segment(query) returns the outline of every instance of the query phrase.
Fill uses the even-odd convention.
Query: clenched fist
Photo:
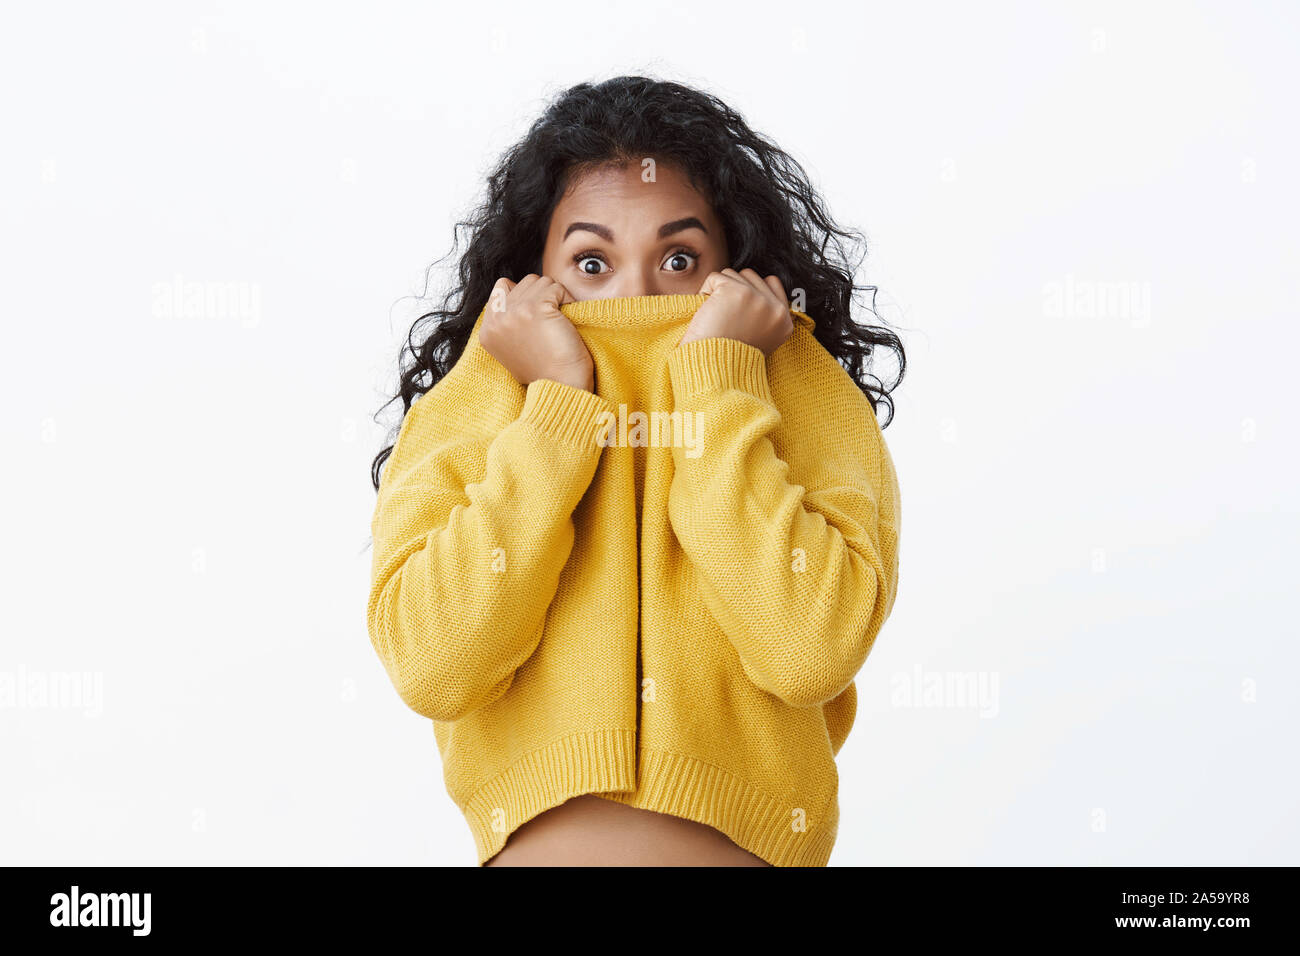
[[[503,276],[494,285],[478,336],[479,344],[525,386],[538,379],[551,379],[589,392],[594,388],[594,368],[591,356],[573,324],[560,310],[561,305],[575,301],[565,287],[551,278],[530,273],[517,283]]]
[[[678,345],[702,339],[718,337],[735,339],[758,348],[769,356],[793,334],[793,317],[782,284],[774,274],[762,279],[754,269],[735,270],[728,268],[708,275],[699,293],[710,297],[696,312]]]

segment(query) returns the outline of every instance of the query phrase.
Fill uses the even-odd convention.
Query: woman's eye
[[[578,254],[574,259],[575,263],[581,272],[591,275],[598,275],[602,273],[601,267],[604,263],[603,259],[597,256],[589,254]],[[595,263],[594,267],[589,264]]]
[[[693,253],[683,251],[679,251],[672,254],[668,259],[666,264],[672,264],[680,260],[692,260],[680,268],[670,268],[669,271],[677,272],[686,270],[698,257]]]

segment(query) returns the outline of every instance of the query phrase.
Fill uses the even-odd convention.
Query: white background
[[[0,678],[19,688],[0,711],[0,862],[30,864],[475,863],[469,829],[445,792],[431,724],[408,709],[389,683],[364,627],[373,496],[368,468],[392,420],[371,418],[395,385],[397,355],[431,264],[451,248],[451,226],[478,197],[485,171],[548,100],[571,83],[644,71],[710,89],[804,163],[839,221],[862,228],[872,242],[861,279],[879,285],[882,317],[903,334],[910,365],[886,433],[903,489],[899,600],[859,678],[859,716],[839,757],[841,824],[832,864],[1297,864],[1296,412],[1298,19],[1294,4],[32,4],[7,8],[0,35],[4,451]],[[255,297],[236,313],[168,314],[158,290],[171,283],[231,284]],[[23,688],[59,673],[90,674],[103,690],[96,706],[37,706]],[[984,696],[907,699],[907,688],[983,680]],[[1100,290],[1131,289],[1136,298],[1091,308],[1086,297]],[[429,296],[442,293],[446,269],[429,272]]]

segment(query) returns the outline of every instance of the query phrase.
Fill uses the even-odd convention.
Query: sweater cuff
[[[736,339],[720,337],[695,340],[679,346],[669,353],[668,365],[675,397],[679,402],[696,394],[714,390],[738,389],[758,397],[769,404],[774,405],[766,370],[766,357],[761,349]]]
[[[602,419],[603,413],[615,414],[612,402],[591,392],[555,380],[542,378],[534,380],[527,387],[524,404],[519,417],[557,440],[576,447],[587,453],[597,453],[603,446],[601,440],[606,433],[610,419]]]

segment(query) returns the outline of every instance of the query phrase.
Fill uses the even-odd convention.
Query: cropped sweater
[[[408,410],[383,473],[372,524],[374,553],[367,617],[370,639],[402,701],[432,722],[447,792],[467,819],[482,866],[528,819],[584,793],[710,825],[773,866],[822,866],[828,862],[839,824],[837,755],[856,717],[855,679],[896,599],[900,500],[895,469],[871,404],[845,371],[812,335],[813,319],[793,309],[794,334],[769,357],[756,347],[724,337],[677,344],[706,296],[672,294],[586,300],[561,306],[594,358],[595,393],[544,378],[523,387],[477,341],[485,306],[456,365]]]

